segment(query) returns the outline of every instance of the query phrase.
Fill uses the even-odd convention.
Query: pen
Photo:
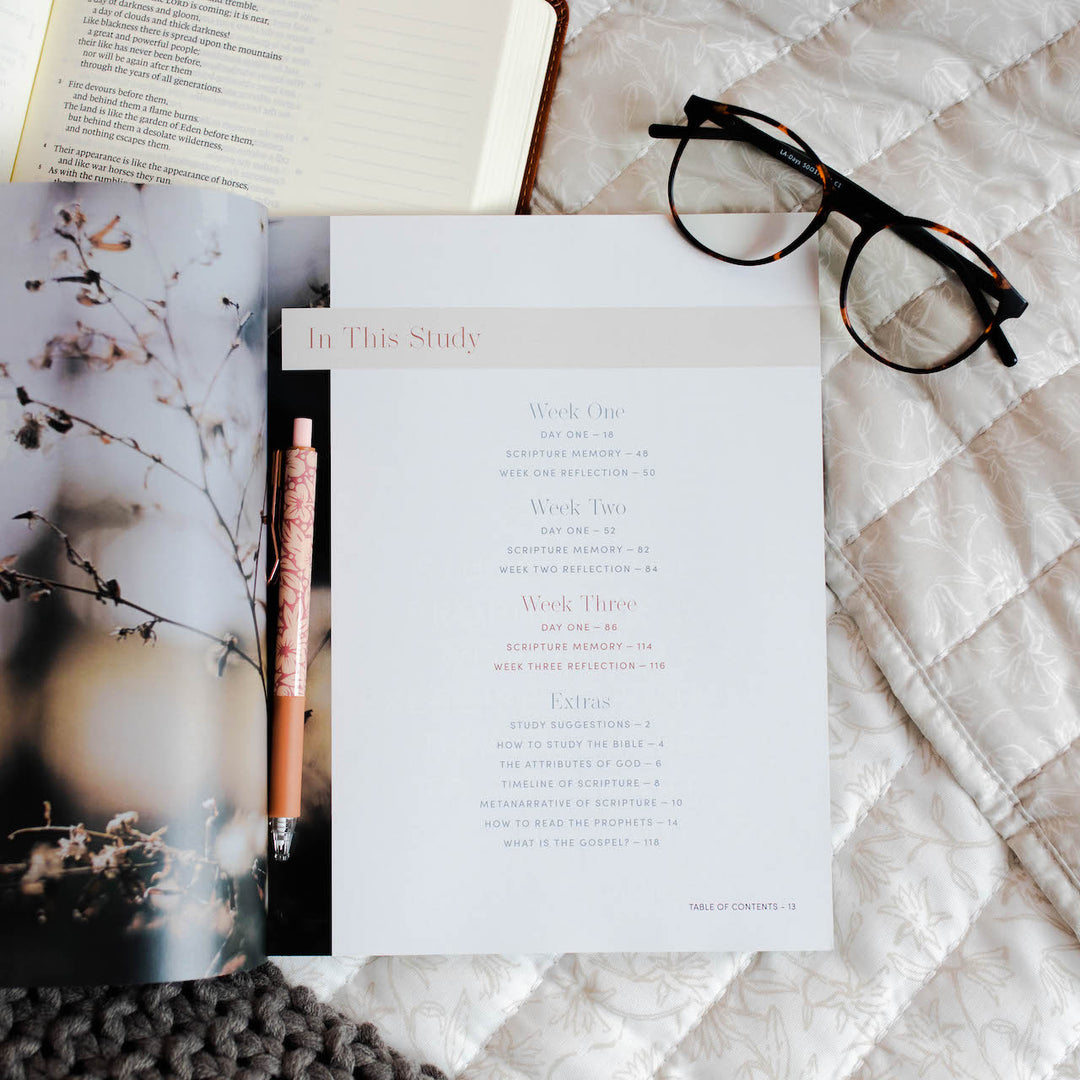
[[[278,578],[278,607],[271,729],[269,798],[268,808],[272,853],[276,861],[288,860],[297,822],[300,815],[310,589],[317,453],[311,446],[312,420],[298,417],[293,424],[292,446],[283,453],[283,461]]]

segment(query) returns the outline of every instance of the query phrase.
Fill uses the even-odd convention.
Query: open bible
[[[279,213],[352,213],[370,210],[506,212],[527,207],[567,18],[566,0],[477,0],[449,6],[429,0],[377,0],[364,4],[302,0],[25,0],[17,5],[0,4],[0,171],[16,180],[116,180],[220,186],[249,195]]]

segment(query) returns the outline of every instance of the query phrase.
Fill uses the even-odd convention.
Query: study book
[[[362,5],[336,0],[25,0],[0,6],[0,173],[18,181],[58,180],[151,182],[225,187],[263,202],[276,214],[386,212],[504,212],[527,209],[568,17],[565,0],[475,0],[449,5],[430,0],[373,0]]]
[[[0,370],[0,983],[119,983],[204,977],[256,964],[265,954],[810,949],[831,947],[816,269],[812,255],[720,282],[663,217],[270,217],[262,205],[227,193],[160,185],[15,183],[0,190],[0,304],[6,330]],[[267,448],[285,445],[294,415],[312,417],[319,458],[305,740],[304,806],[288,863],[266,859],[268,644],[275,599],[265,588]]]

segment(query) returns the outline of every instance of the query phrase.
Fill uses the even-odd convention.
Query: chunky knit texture
[[[5,1080],[83,1076],[139,1080],[169,1077],[191,1080],[225,1077],[246,1080],[279,1077],[294,1080],[358,1077],[367,1080],[445,1080],[444,1073],[432,1066],[416,1066],[385,1045],[373,1024],[356,1025],[318,1002],[308,988],[289,986],[278,969],[267,963],[254,971],[216,979],[120,988],[0,988],[0,1079]]]

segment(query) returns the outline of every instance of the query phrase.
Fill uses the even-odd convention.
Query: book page
[[[15,179],[103,179],[212,185],[248,194],[278,213],[309,214],[378,210],[474,210],[474,189],[511,7],[500,0],[478,0],[448,7],[425,0],[373,0],[362,5],[299,0],[57,0],[15,172]],[[512,210],[517,188],[503,195]]]
[[[0,177],[10,178],[25,118],[51,7],[51,0],[0,0]]]
[[[6,338],[0,372],[0,463],[0,813],[0,985],[121,983],[199,978],[258,963],[263,951],[263,882],[259,867],[266,843],[266,667],[260,513],[265,485],[265,211],[249,201],[221,193],[147,186],[26,184],[0,186],[0,303]]]
[[[331,367],[333,706],[333,950],[342,954],[829,949],[832,931],[826,733],[818,316],[812,251],[789,265],[739,275],[700,257],[658,216],[587,221],[481,219],[467,235],[453,222],[334,220],[332,234],[332,309],[285,312],[283,350],[287,367]],[[636,252],[637,282],[621,293],[627,250]],[[364,884],[371,864],[396,883],[391,891]]]

